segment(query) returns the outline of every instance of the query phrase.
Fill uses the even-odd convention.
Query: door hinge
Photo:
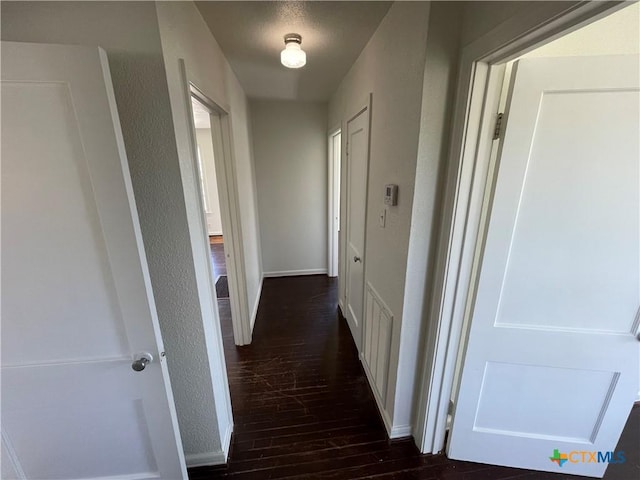
[[[496,140],[502,137],[501,136],[502,126],[504,113],[498,113],[493,137],[493,140]]]
[[[350,143],[346,142],[346,149],[345,153],[348,158],[349,155],[349,144]]]

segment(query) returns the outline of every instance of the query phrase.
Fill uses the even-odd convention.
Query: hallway
[[[219,304],[235,425],[228,466],[201,467],[189,469],[190,480],[199,480],[223,478],[256,479],[294,478],[299,479],[446,479],[451,480],[498,479],[559,480],[559,475],[450,460],[443,456],[421,456],[411,440],[387,442],[384,426],[377,413],[373,397],[363,372],[346,322],[337,316],[337,280],[322,276],[265,278],[252,344],[246,347],[235,347],[228,299],[218,300]],[[635,408],[621,441],[620,449],[627,451],[627,464],[610,466],[606,478],[619,480],[637,477],[638,468],[639,408]]]

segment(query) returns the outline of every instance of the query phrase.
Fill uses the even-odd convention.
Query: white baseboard
[[[258,290],[251,314],[250,319],[250,327],[252,333],[256,318],[262,291],[264,278],[265,278],[264,273],[260,279]]]
[[[368,381],[370,388],[373,393],[377,406],[384,423],[387,434],[389,438],[398,438],[392,436],[393,429],[392,426],[392,422],[389,415],[384,407],[384,402],[380,397],[375,387],[375,383],[365,361],[363,361],[363,354],[360,354],[360,361]]]
[[[226,454],[222,450],[215,452],[209,452],[194,454],[185,455],[186,464],[188,468],[194,467],[225,464],[226,462]]]
[[[409,437],[412,435],[412,425],[402,425],[400,426],[393,426],[391,430],[390,438],[395,439]]]
[[[230,449],[233,429],[233,425],[231,422],[228,426],[224,436],[222,446],[224,457],[224,464],[227,461]]]
[[[312,275],[325,274],[327,273],[327,269],[326,268],[322,269],[317,269],[295,270],[282,271],[264,272],[263,276],[266,278],[292,276]]]
[[[363,356],[361,353],[360,359],[372,392],[376,401],[377,406],[383,420],[387,434],[390,439],[395,439],[408,437],[412,435],[412,425],[404,425],[394,426],[384,406],[384,402],[383,402],[374,386],[375,384],[371,374],[365,361],[363,361]]]

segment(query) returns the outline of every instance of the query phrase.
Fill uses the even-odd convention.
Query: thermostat
[[[384,204],[391,206],[397,206],[398,185],[392,184],[385,185]]]

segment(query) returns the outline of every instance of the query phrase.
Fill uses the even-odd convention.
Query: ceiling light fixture
[[[292,68],[302,68],[306,63],[306,53],[301,48],[302,37],[298,34],[293,33],[284,35],[285,49],[281,51],[281,62],[285,67]]]

